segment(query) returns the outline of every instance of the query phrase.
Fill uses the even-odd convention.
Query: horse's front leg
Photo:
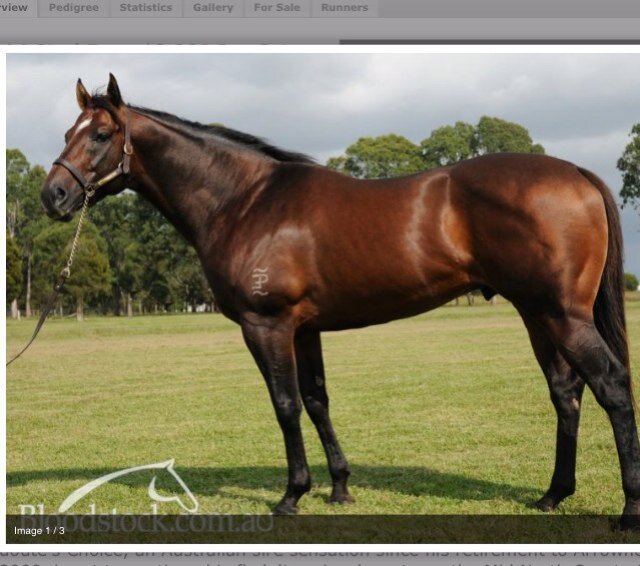
[[[298,512],[297,503],[301,496],[310,490],[311,480],[304,447],[300,424],[300,417],[302,408],[297,380],[294,347],[294,327],[287,321],[279,321],[271,319],[266,319],[242,323],[242,328],[244,339],[266,381],[270,396],[284,437],[288,466],[288,482],[286,491],[282,499],[273,509],[274,514],[291,514]]]
[[[303,402],[308,414],[316,428],[324,448],[333,485],[330,501],[341,503],[354,501],[348,491],[347,484],[350,473],[347,461],[340,446],[332,425],[329,415],[329,400],[326,389],[325,376],[320,335],[317,331],[296,334],[295,345],[298,379]]]

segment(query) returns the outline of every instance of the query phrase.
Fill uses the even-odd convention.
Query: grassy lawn
[[[7,371],[7,511],[17,513],[20,505],[44,505],[45,512],[54,512],[69,493],[91,479],[115,470],[175,458],[175,468],[197,498],[203,513],[266,513],[282,494],[286,478],[284,449],[265,386],[243,344],[238,328],[217,314],[123,318],[91,318],[82,324],[71,320],[50,320],[31,350]],[[336,507],[327,504],[330,482],[319,440],[305,415],[304,432],[313,478],[313,490],[300,501],[302,514],[514,514],[537,513],[526,506],[546,490],[554,463],[555,417],[544,380],[535,362],[524,327],[510,305],[489,306],[478,300],[475,307],[444,307],[432,313],[378,327],[324,335],[324,349],[334,425],[353,470],[351,485],[356,504]],[[572,514],[618,514],[624,503],[611,427],[589,392],[585,396],[578,461],[578,490],[557,512]],[[147,488],[152,472],[140,472],[104,485],[71,510],[84,513],[92,502],[98,512],[150,512]],[[634,375],[640,374],[640,300],[627,303]],[[34,320],[8,321],[8,352],[15,352],[32,331]],[[159,504],[159,512],[176,512],[175,503]]]

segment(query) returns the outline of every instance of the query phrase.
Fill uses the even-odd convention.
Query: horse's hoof
[[[299,512],[299,508],[295,505],[291,503],[287,502],[281,502],[275,506],[272,511],[272,515],[281,515],[279,516],[294,515]]]
[[[550,497],[544,496],[539,500],[535,502],[533,506],[539,510],[546,513],[552,512],[556,507],[557,503],[554,499]]]
[[[337,494],[332,494],[329,499],[329,503],[334,504],[334,503],[341,504],[355,503],[355,499],[349,494],[348,493],[344,494],[335,495]]]
[[[551,512],[565,499],[573,494],[575,490],[574,488],[569,489],[561,488],[557,488],[555,489],[549,489],[540,500],[534,503],[534,507],[543,512]]]

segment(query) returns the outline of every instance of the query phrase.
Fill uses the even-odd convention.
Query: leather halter
[[[124,116],[124,134],[123,157],[116,169],[96,181],[88,181],[80,171],[75,166],[65,159],[59,156],[52,164],[64,167],[75,179],[80,185],[87,196],[91,197],[97,190],[120,176],[125,176],[129,174],[130,170],[130,160],[133,153],[133,148],[131,142],[131,138],[129,120],[129,111],[125,107]]]

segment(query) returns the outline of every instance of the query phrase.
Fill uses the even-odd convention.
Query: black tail
[[[623,241],[618,208],[610,189],[598,176],[585,169],[578,168],[581,174],[589,180],[600,192],[604,202],[608,224],[608,248],[606,261],[599,288],[594,305],[594,316],[596,327],[612,352],[627,370],[630,379],[629,386],[633,398],[633,382],[631,375],[624,305]]]

